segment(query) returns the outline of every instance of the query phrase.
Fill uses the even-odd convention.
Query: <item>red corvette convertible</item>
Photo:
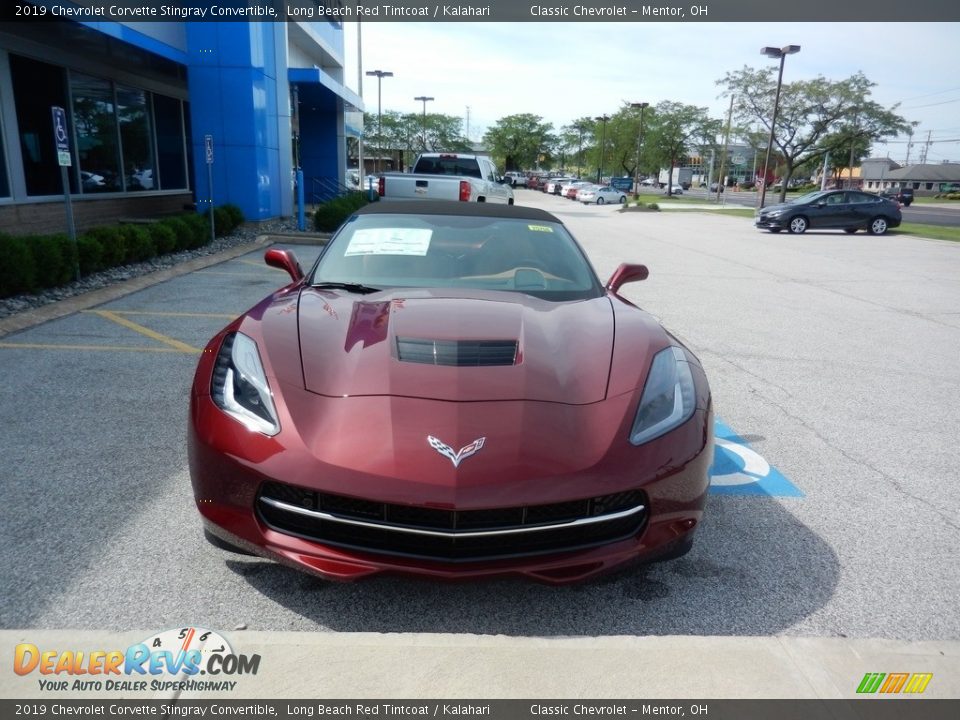
[[[553,584],[581,580],[629,563],[678,557],[689,550],[702,515],[713,454],[712,407],[708,383],[698,359],[652,317],[617,294],[622,285],[648,276],[643,265],[621,265],[603,286],[579,246],[558,219],[545,211],[514,206],[422,201],[374,203],[357,212],[337,232],[306,275],[290,250],[268,249],[266,263],[287,270],[293,282],[264,299],[212,339],[202,356],[193,382],[188,436],[192,486],[208,539],[220,547],[257,554],[330,579],[347,580],[385,571],[441,578],[468,578],[518,574]]]

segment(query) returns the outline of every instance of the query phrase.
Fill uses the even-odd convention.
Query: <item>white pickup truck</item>
[[[514,197],[509,182],[498,178],[494,164],[488,157],[449,153],[424,153],[418,157],[412,173],[387,173],[380,175],[378,183],[379,195],[384,200],[426,199],[514,204]]]

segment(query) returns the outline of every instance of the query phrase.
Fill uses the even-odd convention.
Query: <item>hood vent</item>
[[[403,362],[419,363],[436,365],[466,367],[510,366],[515,364],[517,353],[517,340],[438,340],[403,338],[397,338],[398,359]]]

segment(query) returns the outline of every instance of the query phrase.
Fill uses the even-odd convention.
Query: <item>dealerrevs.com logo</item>
[[[141,691],[164,692],[195,691],[233,691],[239,682],[232,677],[257,674],[261,658],[259,654],[247,655],[235,653],[228,641],[216,631],[193,627],[163,631],[122,650],[41,648],[31,643],[20,643],[14,649],[14,672],[21,676],[39,675],[38,680],[40,690],[57,691],[95,691],[122,692]]]

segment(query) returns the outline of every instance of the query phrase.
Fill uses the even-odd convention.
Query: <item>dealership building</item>
[[[308,197],[311,185],[342,186],[346,164],[346,136],[360,133],[350,120],[362,116],[362,100],[345,85],[343,28],[340,22],[127,22],[55,20],[0,22],[0,232],[19,234],[58,232],[65,230],[64,197],[52,107],[64,108],[66,125],[58,133],[69,148],[70,164],[67,175],[78,228],[133,218],[155,217],[195,206],[201,211],[210,204],[236,203],[248,220],[265,220],[294,214],[294,169],[302,167]]]

